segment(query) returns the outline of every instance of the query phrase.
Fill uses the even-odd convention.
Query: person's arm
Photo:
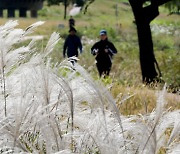
[[[68,37],[65,41],[63,48],[63,56],[65,59],[66,55],[67,44],[68,40],[67,42],[68,39]]]
[[[117,49],[115,47],[113,43],[110,43],[108,50],[108,53],[112,56],[117,53]]]
[[[80,53],[82,53],[82,44],[80,38],[78,42],[80,43],[78,43],[79,45],[78,46],[80,50]]]
[[[91,54],[95,56],[95,54],[96,56],[98,52],[97,43],[96,43],[92,46],[91,50]]]

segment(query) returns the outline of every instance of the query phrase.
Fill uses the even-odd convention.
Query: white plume
[[[81,10],[81,7],[75,7],[75,6],[70,10],[69,15],[71,16],[75,16],[79,14]]]
[[[55,153],[59,154],[64,153],[68,154],[73,153],[100,153],[107,154],[111,153],[116,154],[120,154],[124,153],[131,154],[137,153],[150,154],[158,153],[160,148],[166,148],[168,153],[177,153],[180,151],[179,136],[179,114],[180,110],[170,111],[165,111],[164,106],[166,102],[164,100],[166,93],[165,87],[159,94],[155,111],[144,115],[133,115],[125,116],[121,115],[117,107],[114,99],[106,87],[103,86],[100,82],[94,81],[84,68],[77,63],[72,64],[67,58],[59,64],[52,67],[49,56],[55,46],[60,39],[59,34],[53,33],[44,51],[45,52],[35,53],[35,42],[33,39],[29,45],[21,47],[17,49],[11,47],[22,40],[18,38],[31,33],[34,28],[42,24],[42,22],[32,25],[25,31],[19,29],[15,29],[17,22],[10,21],[0,28],[0,42],[5,43],[0,47],[1,55],[1,73],[1,84],[0,107],[0,150],[4,153]],[[7,115],[4,116],[5,106],[3,102],[6,97],[6,107]],[[166,136],[166,131],[171,129],[170,136]],[[30,53],[33,56],[29,57]],[[13,41],[9,41],[13,38]]]

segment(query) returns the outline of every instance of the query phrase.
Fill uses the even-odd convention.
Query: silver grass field
[[[169,154],[176,154],[180,153],[180,110],[170,111],[164,107],[168,102],[164,99],[166,94],[166,85],[158,94],[156,108],[150,113],[143,115],[136,115],[122,116],[116,105],[116,100],[111,95],[107,87],[103,86],[100,82],[94,81],[84,68],[77,63],[73,65],[70,61],[75,59],[74,57],[65,60],[58,64],[52,64],[49,56],[53,51],[53,49],[60,39],[60,35],[56,33],[52,34],[47,44],[46,48],[41,51],[36,51],[36,40],[32,40],[27,46],[22,46],[14,49],[14,46],[23,41],[25,37],[32,33],[36,28],[44,23],[40,21],[26,28],[25,30],[16,28],[18,21],[10,21],[0,27],[0,80],[1,84],[0,103],[0,153],[29,153],[52,154],[50,153],[65,154],[75,153],[82,154],[88,154],[92,153],[101,154],[157,154],[161,151],[165,151]]]

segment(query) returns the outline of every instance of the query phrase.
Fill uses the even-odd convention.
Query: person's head
[[[70,36],[71,35],[75,35],[77,31],[76,30],[74,27],[71,27],[69,31]]]
[[[107,38],[107,31],[105,30],[101,30],[99,34],[100,34],[100,39],[102,40],[106,40]]]

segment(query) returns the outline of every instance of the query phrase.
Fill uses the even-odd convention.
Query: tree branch
[[[131,4],[136,3],[141,3],[142,4],[149,1],[150,2],[152,3],[150,4],[154,3],[158,5],[159,6],[164,4],[170,1],[173,1],[171,0],[129,0],[129,1]]]
[[[172,0],[157,0],[157,2],[158,6],[162,5]]]

